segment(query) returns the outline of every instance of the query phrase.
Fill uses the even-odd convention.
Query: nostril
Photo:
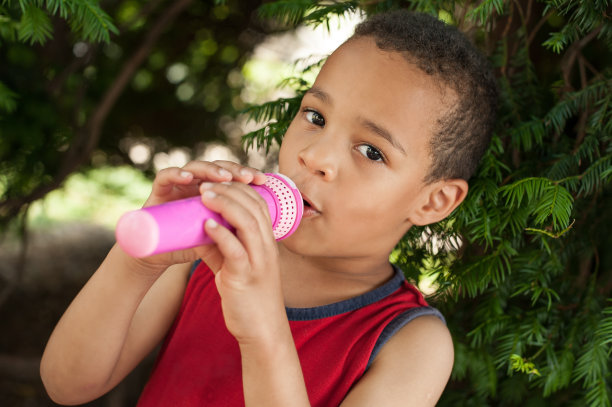
[[[327,150],[322,148],[323,146],[312,144],[298,153],[298,161],[309,173],[325,179],[329,179],[334,177],[336,170],[336,157]]]

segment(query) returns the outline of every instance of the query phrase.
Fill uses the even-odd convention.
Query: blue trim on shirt
[[[393,278],[383,285],[371,291],[359,296],[350,299],[327,305],[309,308],[294,308],[286,307],[287,316],[289,320],[298,321],[307,321],[325,318],[356,310],[376,302],[390,295],[402,286],[405,278],[402,271],[393,264],[394,274]],[[395,334],[408,323],[421,316],[437,316],[442,322],[446,324],[446,320],[439,310],[430,306],[422,306],[409,309],[398,315],[384,328],[376,342],[366,366],[366,370],[370,367],[376,357],[382,348],[391,338]],[[203,260],[199,259],[193,263],[189,275],[190,278],[202,261]]]
[[[193,274],[194,273],[196,269],[202,261],[200,258],[193,263],[189,273],[189,280]]]
[[[446,324],[445,318],[443,316],[440,311],[435,308],[428,306],[423,307],[411,308],[395,317],[382,331],[373,349],[366,367],[366,371],[368,369],[383,346],[383,345],[387,343],[389,339],[403,327],[410,322],[415,319],[422,316],[436,316]]]
[[[390,295],[403,285],[404,279],[403,272],[398,268],[393,266],[395,273],[392,279],[383,285],[371,291],[359,296],[350,299],[327,305],[309,308],[292,308],[286,307],[288,319],[294,321],[306,321],[320,319],[334,316],[348,312],[353,311],[376,302]]]

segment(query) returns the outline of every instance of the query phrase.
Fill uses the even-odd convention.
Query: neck
[[[279,248],[281,271],[285,301],[287,307],[302,308],[325,305],[355,297],[377,288],[393,277],[393,270],[386,256],[378,259],[364,258],[326,258],[304,256],[290,251],[281,243]]]

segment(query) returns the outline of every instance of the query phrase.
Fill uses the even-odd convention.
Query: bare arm
[[[144,267],[121,251],[119,247],[114,247],[101,265],[71,304],[58,323],[47,344],[41,363],[41,377],[51,398],[61,404],[79,404],[99,397],[114,387],[159,343],[169,328],[180,305],[189,270],[189,264],[171,266],[165,273],[163,269],[152,271],[150,266]]]
[[[340,407],[401,406],[434,407],[445,387],[450,375],[454,359],[452,339],[446,327],[437,317],[427,316],[418,318],[406,325],[385,344],[368,371],[353,388]],[[278,405],[309,406],[298,357],[291,336],[287,337],[281,332],[266,345],[258,344],[241,344],[243,375],[246,405]]]
[[[278,259],[278,249],[272,231],[270,218],[265,201],[252,189],[237,183],[227,184],[203,184],[203,200],[207,207],[220,213],[235,229],[235,234],[222,226],[210,221],[205,224],[205,230],[215,243],[210,251],[202,258],[215,274],[215,283],[221,298],[222,309],[226,326],[239,344],[241,356],[245,406],[308,406],[309,402],[298,356],[290,329],[284,304]]]
[[[191,249],[159,254],[143,259],[133,259],[115,245],[101,265],[71,304],[57,325],[49,340],[41,362],[41,376],[48,393],[56,402],[66,404],[79,404],[99,397],[117,384],[160,342],[170,326],[182,300],[191,262],[212,252],[214,261],[214,248],[203,246]],[[157,173],[150,196],[144,206],[154,205],[199,194],[199,184],[206,181],[219,182],[264,183],[265,177],[262,173],[227,162],[211,162],[192,161],[182,168],[167,168]]]
[[[367,372],[348,394],[341,407],[361,407],[377,405],[391,407],[398,406],[417,406],[424,407],[435,406],[445,387],[451,373],[454,356],[452,340],[446,326],[435,316],[422,316],[409,323],[399,331],[385,344]]]
[[[270,341],[246,343],[240,344],[245,402],[245,406],[282,406],[303,407],[310,406],[300,362],[288,322],[285,328],[280,330]]]

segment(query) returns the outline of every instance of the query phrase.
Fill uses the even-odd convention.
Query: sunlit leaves
[[[280,144],[283,137],[292,119],[297,114],[302,98],[302,94],[293,98],[279,99],[256,106],[249,107],[245,112],[249,119],[257,123],[264,123],[264,127],[249,133],[243,136],[243,144],[248,148],[269,148],[271,139]]]
[[[528,361],[524,358],[516,354],[510,355],[510,363],[513,370],[518,372],[540,376],[540,374],[536,367],[534,363]]]
[[[282,0],[266,3],[259,8],[259,15],[264,18],[272,19],[290,26],[296,26],[300,24],[306,24],[316,26],[323,24],[329,29],[329,21],[332,16],[342,16],[349,12],[355,11],[358,5],[358,1],[320,2],[313,0]]]

